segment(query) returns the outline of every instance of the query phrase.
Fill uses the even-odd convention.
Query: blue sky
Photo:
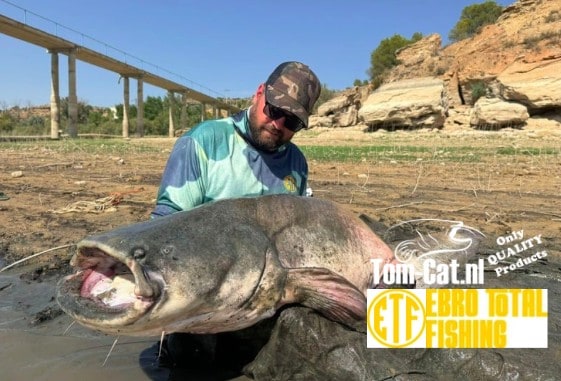
[[[294,59],[308,64],[330,89],[343,89],[352,85],[355,79],[366,79],[372,53],[382,40],[397,33],[409,39],[415,31],[427,35],[438,32],[446,45],[448,34],[459,19],[463,8],[484,0],[326,0],[322,1],[300,0],[134,0],[0,0],[0,14],[93,49],[146,70],[173,80],[212,96],[249,97],[279,63]],[[0,33],[0,107],[48,104],[50,97],[50,57],[44,49]],[[117,74],[77,61],[77,88],[79,99],[95,106],[111,106],[122,103],[122,88]],[[60,55],[60,92],[63,97],[68,95],[66,56]],[[165,96],[165,91],[145,84],[145,96]],[[136,99],[136,81],[131,81],[131,102]],[[496,0],[503,7],[515,1]]]

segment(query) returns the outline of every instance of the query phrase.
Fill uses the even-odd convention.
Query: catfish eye
[[[138,260],[143,259],[146,255],[146,251],[145,249],[141,247],[137,247],[132,250],[132,255],[134,259]]]
[[[163,246],[160,251],[162,255],[169,255],[174,252],[174,247],[170,245],[165,245],[167,246]]]

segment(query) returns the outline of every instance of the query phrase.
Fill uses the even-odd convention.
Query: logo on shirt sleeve
[[[296,179],[291,175],[285,176],[283,180],[284,186],[287,191],[292,193],[297,191],[297,186]]]

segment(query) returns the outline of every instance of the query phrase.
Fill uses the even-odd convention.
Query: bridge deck
[[[212,97],[183,85],[125,63],[80,45],[45,32],[4,16],[0,14],[0,32],[13,37],[47,49],[53,52],[67,53],[71,50],[74,50],[76,59],[80,60],[116,73],[126,77],[137,78],[141,78],[144,82],[163,89],[174,92],[184,94],[190,99],[217,107],[217,108],[235,112],[240,110],[236,107],[220,101]]]

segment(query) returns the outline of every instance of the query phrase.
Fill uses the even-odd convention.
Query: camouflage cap
[[[309,67],[299,62],[290,61],[282,63],[274,70],[265,83],[265,95],[267,102],[274,106],[288,111],[295,115],[304,123],[307,129],[308,123],[308,118],[321,92],[321,85],[319,80]]]

